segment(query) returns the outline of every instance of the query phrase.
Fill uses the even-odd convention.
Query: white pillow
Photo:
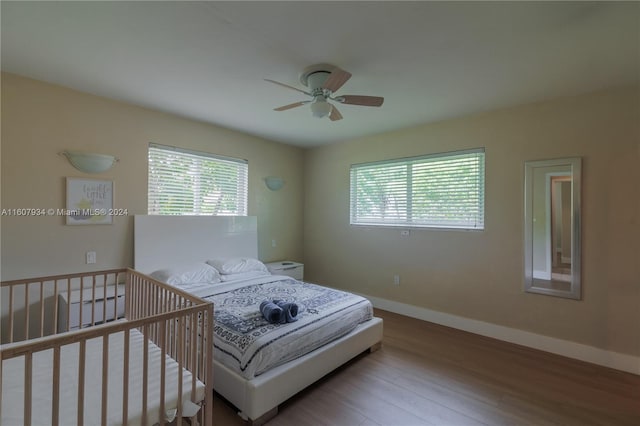
[[[206,263],[217,269],[222,274],[234,274],[255,271],[263,272],[269,274],[267,267],[259,260],[252,258],[237,257],[235,258],[221,258],[209,260]]]
[[[222,281],[224,282],[254,278],[262,276],[271,275],[267,270],[267,272],[261,271],[247,271],[249,272],[244,272],[232,274],[223,274],[221,277]]]
[[[219,272],[213,267],[205,263],[195,262],[193,263],[182,264],[155,271],[149,275],[160,281],[173,285],[181,285],[193,283],[218,283],[222,281]]]

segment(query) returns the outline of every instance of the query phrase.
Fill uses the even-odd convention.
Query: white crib
[[[191,424],[212,425],[213,383],[212,355],[213,327],[213,305],[205,301],[130,269],[119,269],[1,282],[0,289],[2,298],[1,317],[2,343],[0,355],[0,424],[96,424],[107,425],[124,424],[161,425],[173,421],[179,425],[188,417]],[[79,293],[80,309],[73,310],[63,304]],[[69,324],[77,324],[78,330],[69,332]]]

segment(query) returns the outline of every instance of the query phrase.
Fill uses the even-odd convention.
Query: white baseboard
[[[640,376],[640,357],[609,351],[591,346],[490,323],[432,310],[425,308],[361,294],[362,296],[368,298],[376,308],[442,325],[496,339],[548,352],[567,357],[635,374]]]

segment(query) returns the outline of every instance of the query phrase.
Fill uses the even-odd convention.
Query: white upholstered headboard
[[[143,273],[150,273],[156,270],[191,261],[204,261],[217,257],[258,257],[257,242],[257,218],[253,216],[158,216],[136,215],[134,219],[134,268]]]

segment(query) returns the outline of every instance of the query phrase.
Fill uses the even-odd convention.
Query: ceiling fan
[[[274,109],[276,111],[284,111],[310,103],[311,110],[314,117],[322,118],[328,116],[331,121],[341,120],[343,118],[336,106],[328,101],[329,100],[343,104],[378,107],[382,105],[384,101],[383,97],[355,95],[348,95],[334,96],[334,93],[340,89],[350,78],[352,74],[335,66],[328,64],[318,64],[306,68],[300,76],[300,82],[305,86],[309,88],[309,92],[292,86],[269,79],[264,80],[305,94],[313,99],[298,102],[282,106]]]

